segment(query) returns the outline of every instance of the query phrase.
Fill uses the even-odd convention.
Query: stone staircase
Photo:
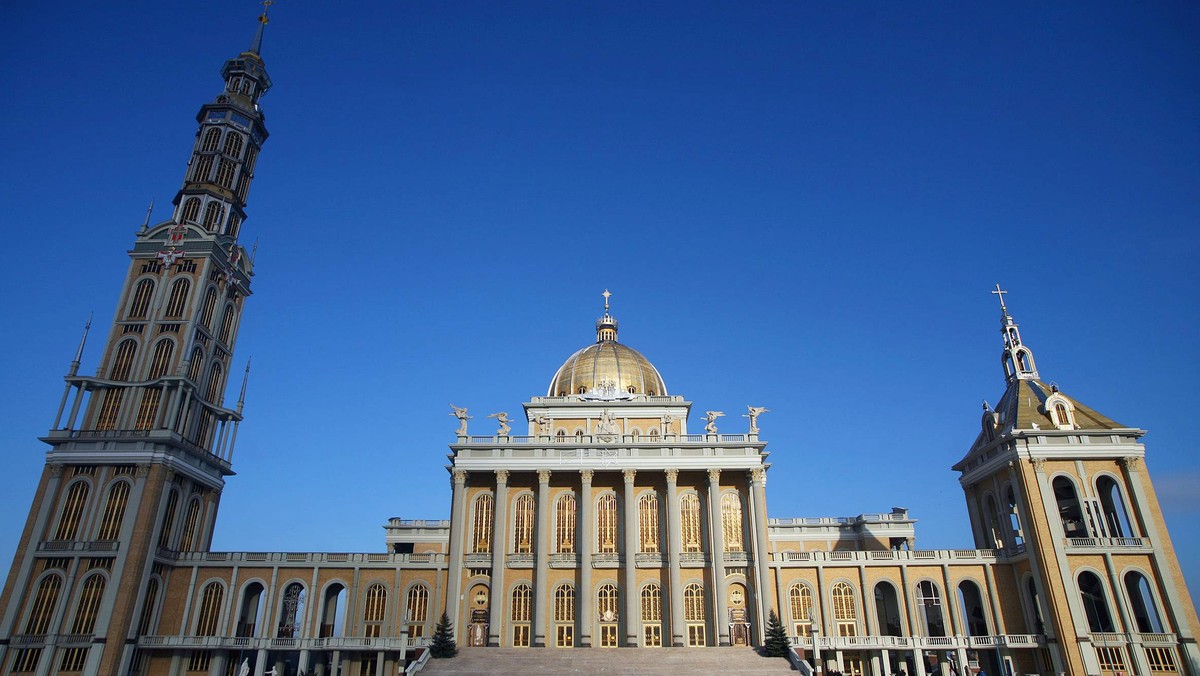
[[[673,676],[705,676],[716,674],[743,676],[791,672],[790,664],[785,658],[762,658],[751,648],[645,648],[581,649],[461,648],[457,658],[430,660],[421,672],[421,676],[438,676],[446,674],[588,674],[669,674]]]

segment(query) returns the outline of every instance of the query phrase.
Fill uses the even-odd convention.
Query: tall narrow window
[[[1097,491],[1104,514],[1105,524],[1111,537],[1133,537],[1135,534],[1124,503],[1120,486],[1112,476],[1102,475],[1096,482]]]
[[[201,504],[199,500],[192,500],[189,504],[184,524],[179,547],[179,551],[191,551],[195,542],[196,533],[198,524]]]
[[[901,636],[901,622],[896,589],[893,585],[887,582],[880,582],[875,587],[875,596],[878,624],[882,635],[891,636]]]
[[[25,627],[25,634],[41,635],[47,633],[54,613],[57,606],[63,580],[58,575],[52,575],[43,579],[39,584]]]
[[[109,377],[111,380],[122,381],[127,380],[129,377],[137,347],[137,343],[132,339],[126,339],[119,344],[115,352],[112,366]]]
[[[512,643],[513,647],[529,647],[530,643],[530,634],[529,636],[532,604],[532,588],[527,584],[520,584],[513,589],[511,607],[512,634],[513,638]]]
[[[214,312],[216,300],[216,289],[210,286],[207,291],[203,302],[202,311],[200,317],[200,323],[206,328],[211,329],[211,324]]]
[[[211,175],[213,163],[213,157],[208,155],[200,157],[196,160],[192,176],[192,181],[198,183],[208,182]]]
[[[364,635],[368,637],[380,637],[382,633],[382,623],[384,619],[387,599],[387,591],[383,584],[374,583],[367,590],[363,619],[364,623]]]
[[[237,160],[240,156],[244,145],[243,138],[239,133],[231,132],[226,135],[223,153]]]
[[[517,497],[515,509],[513,545],[513,553],[529,553],[533,552],[534,518],[535,501],[533,494],[525,493]]]
[[[1058,511],[1060,516],[1066,537],[1073,538],[1080,538],[1088,535],[1074,483],[1065,476],[1057,476],[1052,482],[1052,488],[1056,499]]]
[[[110,488],[97,538],[97,540],[114,540],[118,538],[126,509],[131,485],[125,481],[119,481]]]
[[[210,128],[204,135],[201,147],[201,152],[212,152],[216,151],[219,145],[221,135],[221,131],[216,128]]]
[[[963,624],[967,629],[969,636],[988,636],[989,632],[982,596],[978,585],[971,581],[967,580],[960,583],[958,587],[959,595],[959,607]]]
[[[111,388],[104,390],[104,398],[96,420],[95,428],[99,431],[106,431],[115,429],[117,418],[123,401],[124,389]]]
[[[54,540],[75,540],[78,534],[80,521],[90,493],[90,485],[82,480],[71,485],[66,494],[62,510],[55,533]]]
[[[1018,550],[1024,546],[1024,540],[1018,508],[1013,488],[1010,485],[1007,490],[1008,512],[1011,530],[1013,537],[1013,544]]]
[[[151,578],[148,582],[140,620],[138,626],[138,631],[139,635],[148,635],[153,633],[157,630],[153,623],[154,618],[157,608],[157,599],[159,591],[159,581],[155,578]]]
[[[223,370],[220,362],[214,362],[211,367],[205,395],[206,399],[215,404],[220,405],[223,399],[223,381],[222,383]]]
[[[179,496],[178,492],[172,490],[168,496],[161,527],[158,543],[159,548],[169,548],[169,544],[172,533],[174,520],[178,502]]]
[[[1115,632],[1111,618],[1104,588],[1102,583],[1096,575],[1089,571],[1083,571],[1078,578],[1078,583],[1081,596],[1090,631],[1095,632]]]
[[[555,552],[560,553],[575,553],[576,516],[577,512],[576,498],[573,493],[566,493],[559,496],[556,502],[556,521]]]
[[[219,225],[224,215],[224,207],[222,203],[214,201],[206,205],[203,226],[211,232],[215,232]]]
[[[423,636],[428,617],[429,590],[424,584],[418,584],[410,589],[407,596],[407,617],[409,625],[410,638],[418,638]]]
[[[701,545],[700,503],[697,495],[693,493],[687,493],[680,497],[680,507],[682,548],[682,552],[701,552]]]
[[[684,587],[684,619],[687,626],[687,645],[691,647],[702,647],[706,645],[705,624],[705,603],[703,587],[695,582]]]
[[[618,533],[617,527],[618,515],[616,495],[606,493],[599,498],[597,505],[597,553],[616,553]]]
[[[574,588],[567,584],[558,586],[554,593],[554,615],[556,642],[557,647],[564,648],[573,646],[574,625],[575,617],[575,593]]]
[[[129,309],[128,318],[133,319],[144,319],[146,315],[153,292],[155,284],[153,280],[148,278],[139,281],[135,288],[135,292]]]
[[[71,634],[82,635],[92,634],[94,629],[98,610],[106,587],[106,579],[98,573],[90,576],[83,584],[71,629]]]
[[[234,320],[236,315],[234,305],[231,303],[226,305],[223,313],[221,326],[218,337],[221,342],[229,344],[229,340],[232,330]]]
[[[170,338],[165,338],[160,340],[155,344],[152,355],[150,369],[148,373],[148,379],[153,380],[165,375],[171,365],[171,361],[173,354],[174,343]]]
[[[303,585],[294,581],[285,588],[279,619],[277,638],[299,638],[302,634],[303,613],[306,600],[306,593]]]
[[[644,647],[661,647],[662,643],[661,638],[662,609],[661,604],[661,587],[655,583],[650,583],[641,590],[641,617],[644,629]]]
[[[606,584],[600,586],[597,592],[597,612],[602,621],[609,622],[615,621],[618,616],[619,611],[618,606],[618,592],[614,584]]]
[[[234,173],[235,165],[231,160],[223,159],[218,162],[218,169],[216,177],[216,183],[224,188],[231,189]]]
[[[181,221],[185,223],[194,223],[198,222],[200,205],[200,198],[192,197],[185,201],[181,214]]]
[[[1030,605],[1033,622],[1033,633],[1040,634],[1044,634],[1044,623],[1040,599],[1035,582],[1031,576],[1027,581],[1027,597]]]
[[[1069,427],[1073,425],[1067,408],[1065,404],[1059,402],[1054,405],[1054,409],[1056,420],[1056,424],[1059,426]]]
[[[812,591],[807,585],[796,583],[791,586],[788,593],[791,616],[796,634],[806,636],[810,635],[810,617],[812,610]]]
[[[489,493],[480,496],[474,501],[471,549],[471,553],[491,553],[490,541],[492,528],[494,499]]]
[[[838,636],[847,637],[857,636],[857,613],[854,589],[844,582],[838,582],[832,587],[831,594],[834,618],[837,625]]]
[[[187,373],[187,378],[194,383],[198,383],[201,371],[204,361],[204,355],[201,347],[195,347],[192,353]]]
[[[1125,577],[1125,583],[1138,631],[1142,633],[1163,633],[1163,625],[1147,578],[1138,572],[1128,572]]]
[[[171,319],[181,318],[186,304],[190,287],[190,280],[184,277],[181,277],[172,284],[164,316]]]
[[[740,498],[736,493],[728,493],[721,497],[721,509],[725,551],[732,552],[739,552],[744,550],[742,509]]]
[[[659,507],[657,495],[653,493],[647,493],[640,497],[638,503],[640,552],[655,553],[660,552],[659,537]]]
[[[938,588],[930,581],[926,580],[920,582],[917,587],[917,598],[918,604],[923,610],[923,614],[926,636],[933,637],[942,637],[946,636],[943,611]]]
[[[196,627],[195,636],[216,636],[222,605],[224,588],[215,581],[204,587]]]

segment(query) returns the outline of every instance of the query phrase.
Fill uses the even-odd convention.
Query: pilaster
[[[548,608],[554,596],[548,578],[549,534],[551,521],[549,511],[549,484],[552,471],[545,469],[537,471],[538,480],[536,530],[536,573],[534,589],[534,603],[533,614],[534,630],[533,643],[534,647],[546,647],[547,623]]]
[[[456,640],[460,630],[459,614],[462,604],[460,597],[463,572],[463,552],[466,538],[470,537],[470,530],[464,517],[467,471],[455,469],[452,472],[452,501],[449,558],[450,562],[445,610],[454,629]]]
[[[670,617],[671,647],[684,647],[685,643],[684,603],[680,567],[680,552],[682,544],[681,519],[677,485],[678,469],[666,469],[665,473],[667,489],[668,535],[667,549],[669,557]]]
[[[725,547],[723,527],[723,516],[721,511],[720,480],[721,470],[710,468],[707,472],[708,482],[708,520],[710,528],[712,548],[713,605],[715,617],[715,627],[718,637],[718,646],[730,646],[730,636],[729,617],[726,586]]]
[[[592,607],[594,592],[592,585],[592,554],[594,541],[592,483],[594,472],[589,469],[580,470],[581,488],[578,502],[580,517],[578,525],[579,531],[577,540],[580,554],[579,567],[580,588],[577,593],[579,615],[578,620],[580,629],[578,647],[591,647],[591,639],[594,622]]]
[[[639,596],[636,580],[636,553],[638,549],[637,508],[635,489],[636,470],[626,468],[623,472],[624,486],[624,529],[625,533],[624,552],[624,594],[625,606],[624,611],[626,636],[625,645],[629,647],[639,646],[638,628],[640,627]]]
[[[503,612],[508,600],[505,584],[505,554],[507,550],[507,523],[509,511],[507,496],[507,483],[509,476],[508,470],[495,470],[496,486],[494,503],[492,551],[491,601],[488,646],[497,647],[501,645]]]

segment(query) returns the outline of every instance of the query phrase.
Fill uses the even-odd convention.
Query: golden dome
[[[549,386],[547,396],[587,395],[599,399],[620,399],[634,394],[643,395],[666,395],[667,391],[663,380],[655,367],[640,352],[617,342],[617,320],[610,315],[607,299],[610,294],[606,291],[605,313],[597,322],[597,342],[572,354],[557,371]]]

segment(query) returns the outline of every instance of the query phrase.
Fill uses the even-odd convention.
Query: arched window
[[[476,499],[473,506],[471,553],[490,553],[492,548],[490,542],[493,518],[493,509],[494,501],[491,494],[483,494]]]
[[[173,524],[178,503],[179,495],[177,491],[171,490],[168,495],[166,507],[164,513],[158,542],[158,546],[165,549],[169,548],[169,544],[173,528]]]
[[[556,433],[556,442],[561,443],[565,442],[565,430],[559,429]]]
[[[648,434],[650,442],[657,442],[660,435],[658,429],[654,428],[654,429],[649,430]]]
[[[75,540],[78,534],[80,521],[90,493],[90,485],[85,481],[80,480],[72,484],[67,491],[53,540]]]
[[[1084,571],[1079,575],[1078,580],[1079,589],[1091,632],[1115,632],[1110,613],[1103,584],[1095,574],[1089,571]]]
[[[277,638],[299,638],[302,634],[303,613],[306,600],[306,594],[304,586],[298,582],[293,582],[285,587],[279,618]]]
[[[257,582],[250,584],[244,589],[240,606],[236,630],[236,637],[254,637],[262,615],[266,595],[264,586]]]
[[[695,493],[688,493],[681,496],[680,501],[680,508],[682,547],[682,552],[701,552],[701,532],[699,499]]]
[[[1013,544],[1019,551],[1024,545],[1024,540],[1021,525],[1018,506],[1016,500],[1014,490],[1010,484],[1007,490],[1008,514],[1010,524],[1010,528],[1013,536]]]
[[[810,616],[812,612],[812,590],[806,585],[795,583],[788,590],[789,609],[795,635],[811,636]]]
[[[131,485],[125,481],[119,481],[110,488],[97,538],[102,541],[114,540],[118,538],[126,509]]]
[[[938,588],[931,581],[925,580],[917,584],[917,601],[923,612],[925,635],[931,637],[942,637],[946,636],[944,617]]]
[[[367,590],[364,608],[363,620],[364,624],[364,637],[380,637],[382,633],[382,625],[385,615],[387,600],[387,591],[382,583],[373,583]]]
[[[692,583],[685,586],[684,593],[684,620],[690,622],[701,622],[705,620],[705,610],[704,589],[699,583]]]
[[[1074,483],[1068,477],[1060,475],[1054,478],[1052,482],[1053,491],[1057,502],[1057,506],[1066,537],[1082,538],[1088,535],[1081,508]]]
[[[639,517],[639,529],[640,551],[648,553],[655,553],[660,552],[659,539],[659,507],[657,495],[653,493],[648,493],[640,496],[638,509]]]
[[[206,390],[205,398],[212,403],[219,405],[223,398],[223,382],[222,384],[223,369],[220,362],[214,362],[211,367]]]
[[[1097,492],[1104,515],[1105,525],[1111,537],[1131,537],[1135,534],[1125,506],[1120,485],[1112,476],[1102,475],[1096,481]]]
[[[1056,424],[1061,427],[1073,427],[1072,420],[1066,405],[1061,402],[1055,404],[1053,409],[1055,413],[1056,420]]]
[[[206,206],[205,210],[203,226],[211,232],[216,231],[224,215],[224,206],[221,202],[212,201]]]
[[[221,159],[218,164],[218,169],[216,177],[216,183],[221,186],[228,189],[232,188],[233,177],[235,168],[235,164],[231,161],[226,159]]]
[[[739,552],[744,550],[742,508],[740,497],[735,493],[727,493],[721,497],[721,509],[725,552]]]
[[[650,583],[641,590],[641,618],[644,628],[644,647],[661,647],[661,624],[662,620],[661,597],[661,587],[655,583]]]
[[[511,615],[513,638],[512,647],[530,647],[530,626],[532,603],[532,588],[527,584],[519,584],[512,590]]]
[[[138,627],[138,631],[139,635],[150,635],[156,632],[157,627],[154,622],[154,618],[157,610],[158,597],[160,585],[158,579],[152,577],[147,584],[143,607]]]
[[[167,373],[170,367],[173,354],[174,342],[168,338],[163,338],[156,343],[153,349],[150,368],[148,374],[148,378],[152,380],[160,377]]]
[[[179,547],[179,551],[191,551],[196,539],[201,504],[199,499],[195,499],[190,501],[185,519]]]
[[[1004,540],[1000,525],[999,514],[995,498],[989,494],[984,501],[984,522],[986,543],[989,548],[1002,549],[1004,546]]]
[[[190,280],[185,277],[181,277],[174,282],[171,288],[168,302],[165,310],[164,317],[172,319],[177,318],[181,318],[186,304],[190,287]]]
[[[575,438],[577,443],[582,443],[584,434],[582,430],[576,430],[575,434]]]
[[[225,307],[222,318],[222,322],[218,337],[220,341],[228,345],[235,316],[235,309],[233,304],[229,303]]]
[[[210,128],[204,135],[201,147],[201,152],[214,152],[218,148],[221,135],[221,131],[216,128]]]
[[[187,374],[188,379],[195,383],[199,382],[198,381],[204,361],[204,354],[200,347],[194,348],[189,361],[189,366]]]
[[[1139,632],[1144,633],[1164,633],[1163,625],[1147,578],[1138,572],[1128,572],[1124,579],[1134,618]]]
[[[228,230],[229,235],[236,238],[239,235],[241,218],[240,218],[236,212],[230,214]],[[239,180],[239,196],[243,201],[245,198],[245,187],[247,182],[247,178],[244,174]]]
[[[406,601],[406,617],[409,627],[410,638],[418,638],[424,636],[426,624],[428,620],[429,590],[424,584],[418,584],[409,589]]]
[[[144,319],[146,315],[153,292],[155,284],[152,279],[147,278],[139,281],[135,288],[132,301],[129,309],[128,318],[133,319]]]
[[[1019,349],[1016,353],[1017,362],[1020,370],[1023,373],[1029,373],[1033,370],[1031,357],[1028,351],[1024,349]]]
[[[344,635],[346,596],[346,588],[341,584],[333,584],[326,588],[320,618],[320,637],[324,638]]]
[[[575,616],[575,589],[568,584],[563,584],[556,588],[554,594],[554,622],[559,624],[556,628],[556,647],[573,647],[573,635]]]
[[[200,203],[200,198],[192,197],[187,199],[184,203],[180,218],[183,223],[194,223],[198,222]]]
[[[109,378],[112,380],[121,381],[127,380],[129,377],[137,347],[137,343],[132,339],[126,339],[120,343],[116,349]]]
[[[201,603],[198,611],[195,636],[216,636],[223,599],[224,588],[218,583],[214,581],[205,586],[201,594]]]
[[[524,493],[517,498],[515,508],[513,543],[513,553],[532,553],[533,549],[535,500],[533,495],[529,493]]]
[[[965,580],[958,585],[959,605],[963,627],[966,627],[970,636],[986,636],[990,635],[981,593],[978,585],[971,581]]]
[[[855,600],[855,594],[853,589],[847,582],[838,582],[831,588],[831,595],[834,618],[837,626],[838,636],[846,637],[857,636],[857,610]]]
[[[192,176],[192,181],[198,183],[208,182],[211,175],[213,163],[213,157],[209,155],[200,156],[196,161]]]
[[[239,133],[231,132],[226,135],[223,153],[237,160],[240,157],[244,143],[243,138]]]
[[[597,505],[597,553],[612,553],[617,551],[618,530],[617,525],[617,501],[615,495],[608,492],[599,498]]]
[[[103,575],[96,573],[87,578],[83,584],[71,629],[71,634],[80,635],[89,635],[93,633],[98,611],[106,586],[106,580]]]
[[[575,495],[571,493],[566,493],[559,496],[556,502],[556,524],[555,551],[561,554],[575,552],[576,514],[577,510]]]
[[[215,287],[209,287],[207,291],[203,302],[202,311],[199,319],[201,324],[206,328],[211,329],[211,324],[215,307],[216,299],[216,291]]]
[[[57,606],[62,585],[62,578],[56,575],[50,575],[43,579],[39,584],[25,627],[25,635],[40,635],[48,633],[50,624]]]
[[[902,630],[901,619],[896,588],[888,582],[881,582],[875,585],[874,591],[876,610],[879,629],[881,635],[890,636],[902,636]]]

